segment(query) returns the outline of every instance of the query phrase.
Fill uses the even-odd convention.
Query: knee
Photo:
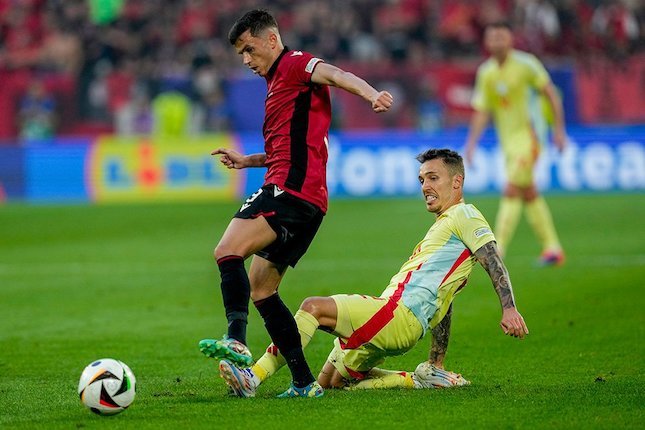
[[[319,375],[317,381],[322,388],[325,389],[330,389],[331,387],[328,380],[326,379],[321,379]]]
[[[525,202],[529,203],[533,201],[538,198],[539,194],[535,186],[534,186],[527,188],[524,193],[524,198]]]
[[[522,193],[521,193],[519,188],[518,187],[511,184],[509,184],[505,187],[504,192],[504,197],[511,198],[518,198],[522,197]]]
[[[348,381],[337,371],[336,370],[332,376],[329,386],[329,388],[333,388],[340,389],[344,388],[348,385]]]
[[[257,302],[263,301],[265,299],[277,293],[277,288],[271,287],[259,287],[252,282],[251,283],[251,290],[250,295],[251,299],[257,307]]]
[[[331,376],[327,371],[327,367],[328,367],[327,363],[326,363],[321,370],[317,378],[317,382],[320,384],[323,389],[326,389],[330,387],[330,384]]]
[[[319,320],[322,315],[321,297],[308,297],[301,303],[300,309],[310,314]]]
[[[241,257],[245,257],[242,255],[240,255],[239,251],[238,251],[227,245],[220,242],[215,248],[213,252],[213,256],[215,260],[216,261],[217,261],[223,257],[234,255],[237,255]]]
[[[335,382],[335,378],[337,379],[336,374],[340,376],[338,372],[330,361],[327,361],[324,365],[319,374],[317,380],[323,389],[336,388],[332,383]]]
[[[333,376],[336,376],[330,379],[318,377],[317,381],[322,388],[327,390],[328,389],[342,389],[348,386],[349,383],[341,376],[339,374]]]

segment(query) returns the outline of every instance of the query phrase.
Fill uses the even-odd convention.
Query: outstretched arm
[[[563,151],[566,145],[566,138],[564,124],[564,111],[561,99],[555,88],[554,84],[550,83],[544,87],[542,91],[548,99],[554,114],[553,140],[559,151]]]
[[[311,78],[312,82],[319,84],[334,86],[345,90],[361,97],[370,103],[374,112],[385,112],[390,108],[393,102],[393,97],[388,91],[379,91],[374,88],[364,80],[349,72],[343,70],[333,65],[322,62],[316,65]]]
[[[428,362],[438,368],[444,369],[444,364],[443,364],[448,345],[450,334],[452,311],[452,304],[451,304],[446,314],[439,324],[432,329],[432,339],[429,353]]]
[[[262,153],[246,155],[241,154],[234,150],[226,148],[219,148],[211,152],[211,155],[221,154],[220,162],[230,169],[242,169],[248,167],[263,167],[266,160],[266,154]]]
[[[503,314],[500,325],[505,334],[515,337],[523,338],[528,333],[528,329],[520,313],[516,310],[510,278],[507,270],[501,258],[495,242],[493,241],[484,245],[475,252],[475,257],[488,273],[501,303]]]
[[[488,123],[490,118],[490,113],[483,111],[475,111],[472,116],[465,147],[465,159],[468,164],[472,164],[474,152],[481,136]]]

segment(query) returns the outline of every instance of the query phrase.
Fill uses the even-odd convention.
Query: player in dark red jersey
[[[331,119],[330,86],[338,87],[362,97],[371,104],[374,112],[386,112],[394,101],[387,91],[378,91],[362,79],[303,51],[292,51],[283,45],[275,18],[264,10],[252,10],[236,21],[229,33],[229,40],[247,67],[267,80],[268,89],[265,105],[264,127],[265,153],[245,155],[227,148],[220,148],[213,151],[228,168],[267,167],[264,185],[246,200],[231,221],[215,249],[215,256],[220,270],[222,295],[228,323],[228,334],[222,339],[205,339],[200,342],[200,350],[207,356],[220,359],[220,372],[229,372],[230,365],[247,366],[253,361],[246,345],[246,331],[249,297],[253,301],[274,344],[285,358],[293,377],[292,385],[281,397],[318,397],[324,393],[313,376],[304,357],[299,333],[293,316],[279,296],[277,290],[288,266],[294,266],[306,251],[317,231],[327,210],[326,164],[328,131]],[[255,253],[247,276],[243,261]]]

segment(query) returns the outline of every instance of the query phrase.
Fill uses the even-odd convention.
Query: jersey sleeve
[[[533,87],[537,89],[541,89],[545,87],[551,80],[549,75],[547,71],[541,62],[534,56],[530,54],[528,65],[529,63],[530,75],[530,82]]]
[[[485,84],[485,72],[484,65],[479,67],[477,72],[474,89],[471,101],[471,105],[474,110],[478,111],[482,111],[486,112],[491,110],[491,99]]]
[[[455,215],[455,233],[470,250],[473,254],[485,244],[495,240],[494,235],[488,223],[482,214],[473,205],[464,205]]]
[[[306,83],[310,83],[312,74],[317,64],[324,61],[322,59],[315,57],[309,53],[302,51],[292,51],[287,54],[291,62],[290,72],[295,80]]]

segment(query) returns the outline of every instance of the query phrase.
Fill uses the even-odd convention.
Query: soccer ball
[[[105,358],[93,362],[86,367],[81,375],[78,388],[78,393],[83,404],[93,412],[100,415],[114,415],[126,409],[134,401],[136,380],[130,368],[123,362],[109,358]]]

